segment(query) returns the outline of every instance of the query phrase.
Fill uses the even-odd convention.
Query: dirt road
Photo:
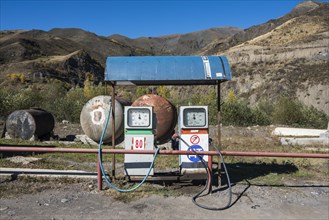
[[[175,197],[171,196],[167,197],[157,195],[153,195],[145,197],[125,203],[114,199],[104,191],[99,191],[88,182],[78,182],[80,183],[66,184],[59,186],[47,188],[38,187],[40,192],[9,196],[1,199],[0,208],[0,219],[329,219],[329,186],[314,186],[304,183],[300,186],[259,186],[244,184],[237,184],[232,187],[233,191],[232,202],[231,207],[223,211],[209,211],[198,207],[193,204],[191,200],[191,194]],[[203,197],[197,201],[202,204],[214,207],[224,206],[228,199],[226,190]],[[19,183],[14,181],[0,183],[3,184],[8,184],[8,190],[19,187]]]

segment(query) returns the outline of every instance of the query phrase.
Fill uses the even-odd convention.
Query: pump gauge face
[[[127,123],[129,127],[149,127],[151,124],[151,113],[150,109],[146,108],[130,108],[127,113],[128,113]]]
[[[206,110],[203,108],[185,108],[183,112],[183,120],[184,126],[189,127],[205,127],[207,122],[206,119],[207,115],[206,114]]]

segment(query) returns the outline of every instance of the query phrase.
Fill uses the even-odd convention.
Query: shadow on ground
[[[273,163],[271,164],[263,163],[259,164],[251,163],[233,163],[229,164],[226,164],[228,171],[231,183],[238,183],[245,180],[250,180],[271,174],[290,174],[298,171],[298,169],[295,165],[291,163],[281,164],[277,164]],[[222,180],[222,185],[226,184],[227,183],[227,179],[223,168],[223,163],[222,166],[221,174]],[[212,184],[218,185],[217,178],[213,178],[215,182]],[[215,176],[217,173],[217,177],[218,177],[217,169],[214,170]]]

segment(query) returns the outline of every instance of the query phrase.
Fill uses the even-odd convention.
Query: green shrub
[[[33,107],[41,107],[42,105],[43,99],[41,91],[39,90],[35,87],[32,87],[18,91],[13,90],[15,89],[7,88],[1,88],[0,91],[0,114],[1,118],[5,118],[11,113],[16,110],[21,109],[25,109]]]
[[[328,123],[329,119],[327,115],[322,111],[317,110],[316,108],[312,106],[308,107],[309,106],[304,106],[302,110],[304,121],[302,124],[303,125],[310,128],[316,128],[323,129],[327,128]]]
[[[254,122],[254,115],[252,109],[244,102],[237,101],[235,102],[226,102],[222,105],[221,109],[221,113],[222,121],[223,125],[245,126],[252,125]]]
[[[80,120],[80,114],[82,109],[84,105],[89,99],[83,95],[83,89],[81,88],[74,88],[76,89],[71,89],[66,95],[63,104],[62,113],[64,117],[64,119],[68,120],[72,122],[79,122]]]
[[[1,87],[0,90],[0,118],[3,119],[4,119],[9,115],[13,108],[14,103],[12,98],[15,93],[12,91],[8,89]]]
[[[254,125],[269,125],[271,122],[269,115],[262,109],[266,107],[262,104],[255,107],[251,107],[245,102],[238,100],[234,92],[235,91],[230,90],[228,94],[224,101],[224,103],[221,108],[221,112],[222,120],[223,125],[247,126]]]
[[[267,117],[268,117],[270,121],[272,121],[272,117],[274,110],[274,105],[273,101],[262,99],[264,100],[260,100],[257,104],[256,108],[260,109],[258,110],[260,111],[267,115]]]
[[[269,114],[266,113],[268,112],[263,111],[259,106],[255,106],[257,107],[252,108],[252,118],[251,123],[254,125],[259,125],[263,126],[266,125],[270,125],[271,123],[271,118]]]
[[[272,116],[273,116],[272,121],[275,124],[281,124],[299,127],[322,128],[326,128],[328,122],[328,118],[324,112],[318,110],[313,107],[309,107],[303,104],[299,101],[295,99],[287,97],[281,97],[274,103],[274,110]]]
[[[216,124],[217,124],[217,99],[216,90],[211,87],[209,87],[208,93],[203,95],[197,94],[192,95],[192,96],[185,100],[186,101],[182,103],[181,102],[179,106],[184,105],[193,105],[208,106],[208,110],[209,124],[213,125]]]
[[[149,93],[149,87],[147,86],[138,86],[136,89],[135,96],[133,96],[134,101],[135,100],[141,96],[142,96]]]
[[[276,102],[274,107],[273,118],[273,123],[277,124],[292,125],[297,126],[297,125],[302,123],[303,120],[302,107],[301,103],[290,98],[286,97],[280,97]]]
[[[26,109],[34,107],[41,108],[46,110],[53,114],[57,121],[60,120],[68,120],[75,123],[78,123],[80,118],[80,113],[85,103],[92,97],[103,94],[105,90],[103,86],[88,85],[88,97],[86,97],[84,88],[78,87],[70,88],[68,84],[55,80],[47,84],[43,85],[31,85],[27,88],[16,91],[16,90],[9,88],[0,88],[0,117],[3,119],[7,118],[9,114],[16,110],[22,109]]]
[[[91,98],[105,93],[105,88],[101,85],[96,86],[89,82],[85,82],[88,88],[75,87],[71,88],[68,84],[55,80],[47,84],[36,86],[29,86],[29,88],[18,90],[12,88],[0,87],[0,118],[4,119],[12,112],[19,109],[24,109],[34,107],[42,108],[52,113],[57,121],[64,120],[68,120],[74,123],[78,123],[80,118],[81,111],[85,103]],[[320,111],[313,107],[307,107],[297,100],[289,97],[280,97],[275,102],[267,100],[263,100],[253,107],[249,106],[246,102],[239,100],[233,91],[230,91],[221,106],[221,113],[223,125],[245,126],[258,125],[281,124],[298,127],[321,128],[326,128],[328,121],[328,117],[324,112]],[[215,87],[209,86],[207,94],[193,94],[187,97],[183,98],[177,92],[170,92],[167,87],[158,87],[158,92],[167,98],[171,97],[170,101],[177,107],[187,105],[204,105],[208,106],[209,112],[209,124],[213,125],[217,123],[217,96]],[[149,87],[143,86],[139,86],[130,93],[126,93],[133,101],[142,95],[149,93]]]
[[[158,95],[167,99],[170,99],[170,91],[167,86],[159,86],[157,89],[157,91]]]

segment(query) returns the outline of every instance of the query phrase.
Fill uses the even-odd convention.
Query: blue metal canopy
[[[105,81],[113,81],[120,85],[213,85],[223,81],[231,80],[231,73],[228,61],[225,56],[130,56],[128,57],[108,57],[106,61],[105,77]]]

